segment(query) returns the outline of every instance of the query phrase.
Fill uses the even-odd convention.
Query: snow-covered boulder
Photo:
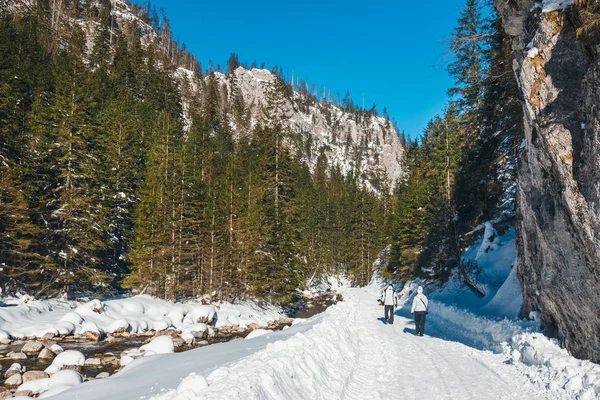
[[[145,356],[157,354],[166,354],[174,352],[174,345],[171,336],[164,335],[162,336],[158,336],[153,339],[148,343],[140,347],[140,352],[142,352]]]
[[[50,374],[55,374],[61,370],[65,366],[83,366],[85,361],[85,356],[81,352],[74,350],[66,350],[56,356],[51,365],[44,370]]]
[[[48,390],[49,386],[50,379],[46,377],[47,378],[38,379],[34,380],[26,381],[17,388],[17,392],[31,391],[32,394],[39,394],[44,392]]]
[[[129,322],[125,319],[117,319],[109,324],[106,329],[106,332],[111,333],[118,333],[128,331],[130,328]]]
[[[81,315],[80,315],[76,312],[69,312],[63,316],[59,321],[60,322],[68,322],[74,325],[78,325],[82,324],[84,320],[83,319]]]
[[[97,326],[97,324],[91,321],[86,321],[82,326],[79,334],[86,339],[94,341],[99,341],[104,335],[104,331]]]

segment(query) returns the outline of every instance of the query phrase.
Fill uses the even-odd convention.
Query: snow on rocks
[[[85,362],[85,356],[81,352],[74,350],[66,350],[56,356],[51,365],[44,370],[50,374],[54,374],[61,370],[64,366],[83,366]]]
[[[77,372],[72,370],[63,370],[58,372],[51,376],[48,380],[48,386],[46,390],[42,392],[38,398],[45,398],[53,396],[63,392],[73,387],[82,383],[83,379],[81,375]]]
[[[325,312],[322,323],[316,325],[306,333],[299,333],[286,340],[281,340],[268,344],[264,350],[251,355],[236,363],[218,367],[204,377],[193,373],[183,379],[177,388],[155,396],[152,400],[190,400],[194,399],[271,398],[283,399],[300,398],[339,398],[341,391],[353,370],[347,366],[352,365],[357,355],[354,350],[358,347],[359,337],[352,332],[355,322],[356,298],[349,301],[332,306]]]
[[[104,335],[104,331],[98,327],[96,323],[92,321],[86,321],[82,326],[79,334],[86,339],[98,342]]]
[[[140,352],[145,356],[157,354],[164,354],[173,353],[174,351],[173,339],[169,336],[165,335],[163,336],[158,336],[154,338],[148,343],[140,347]]]
[[[542,10],[544,13],[554,11],[561,10],[566,8],[574,4],[574,0],[543,0],[542,5]]]
[[[23,378],[23,383],[17,388],[17,392],[23,392],[28,391],[32,394],[41,394],[49,389],[49,383],[50,379],[46,376],[47,377],[38,379],[26,381]]]
[[[177,303],[175,304],[145,295],[140,295],[129,298],[104,301],[94,300],[82,303],[59,299],[40,301],[30,299],[12,307],[0,307],[0,322],[2,326],[0,333],[0,339],[9,342],[14,338],[54,338],[61,339],[67,336],[89,340],[98,341],[107,336],[128,338],[132,335],[142,335],[169,330],[185,332],[185,340],[190,341],[189,332],[198,332],[199,324],[213,324],[218,331],[233,326],[245,329],[251,324],[255,324],[259,327],[266,328],[286,318],[281,308],[251,301],[247,301],[234,304],[225,302],[212,305],[200,304],[196,302]],[[204,332],[212,334],[210,328]],[[187,329],[191,327],[196,330]]]
[[[62,347],[60,345],[56,344],[52,344],[50,347],[50,349],[54,354],[58,354],[63,352],[64,351]]]
[[[0,342],[3,342],[10,341],[11,337],[9,333],[4,330],[0,330]]]

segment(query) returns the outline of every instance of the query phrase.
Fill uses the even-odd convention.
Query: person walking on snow
[[[411,314],[413,314],[415,319],[416,333],[417,336],[423,336],[424,332],[425,322],[425,318],[428,312],[428,301],[427,297],[423,293],[423,289],[421,285],[417,289],[417,295],[413,299],[411,311]]]
[[[392,284],[390,284],[384,292],[383,299],[385,310],[385,323],[393,324],[394,318],[394,310],[397,305],[397,301]]]

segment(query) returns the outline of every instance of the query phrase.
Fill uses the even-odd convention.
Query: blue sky
[[[399,128],[413,138],[421,134],[427,122],[436,114],[442,111],[447,101],[446,90],[453,84],[444,67],[450,61],[447,52],[449,40],[465,0],[442,0],[428,3],[400,0],[361,1],[355,0],[306,0],[302,2],[229,0],[225,2],[161,0],[151,0],[159,11],[162,7],[170,21],[174,37],[187,46],[207,70],[209,59],[225,68],[229,55],[233,52],[238,54],[240,61],[250,64],[255,61],[260,65],[264,62],[267,68],[282,67],[285,73],[302,79],[343,97],[348,89],[356,103],[362,105],[363,97],[366,108],[377,102],[379,111],[386,105],[390,117],[396,121]]]

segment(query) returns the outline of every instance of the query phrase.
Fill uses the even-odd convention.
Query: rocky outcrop
[[[600,63],[596,48],[589,48],[576,37],[577,11],[570,0],[535,2],[531,0],[495,0],[495,6],[502,18],[506,32],[513,37],[514,69],[522,93],[525,116],[525,148],[519,160],[518,199],[518,253],[519,277],[523,288],[525,316],[532,310],[540,310],[547,333],[559,337],[563,345],[575,356],[600,362],[600,236],[600,142],[598,136],[600,125],[600,93],[597,89],[600,83]]]
[[[270,71],[262,69],[238,67],[232,74],[215,73],[215,77],[228,97],[227,103],[234,103],[232,93],[240,92],[252,125],[265,120],[264,110],[269,107],[269,102],[276,101],[279,105],[277,115],[271,115],[270,119],[276,119],[292,133],[292,137],[288,139],[289,145],[313,171],[322,150],[327,157],[328,165],[332,167],[339,166],[344,175],[354,170],[361,172],[361,181],[369,187],[378,190],[378,182],[388,178],[390,187],[407,173],[404,158],[405,149],[398,132],[388,119],[369,114],[352,113],[330,103],[320,102],[299,90],[291,91],[286,95],[276,90],[276,75]],[[248,128],[238,127],[232,121],[232,129],[240,136],[249,134]]]

